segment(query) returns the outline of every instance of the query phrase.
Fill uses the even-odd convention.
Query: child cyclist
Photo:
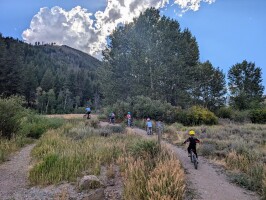
[[[128,112],[127,116],[126,114],[127,126],[130,127],[131,127],[132,123],[132,117],[130,112]]]
[[[190,151],[193,150],[194,154],[195,152],[196,158],[198,158],[196,150],[196,144],[201,142],[195,137],[194,138],[195,134],[195,131],[191,130],[189,132],[190,137],[184,142],[184,144],[188,142],[189,142],[189,145],[187,149],[188,150],[188,154],[190,157]]]
[[[147,118],[146,126],[147,132],[148,135],[152,135],[153,134],[152,131],[152,123],[150,119],[151,118]]]

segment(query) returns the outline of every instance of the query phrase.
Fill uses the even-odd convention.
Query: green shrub
[[[8,98],[2,99],[1,97],[0,102],[0,135],[9,139],[17,134],[21,126],[21,120],[25,114],[25,110],[22,106],[22,98],[13,96]]]
[[[231,177],[230,175],[232,181],[250,190],[254,191],[258,191],[259,193],[263,193],[262,189],[263,181],[263,175],[262,177],[263,171],[263,165],[259,163],[251,167],[246,173],[240,172],[231,173]]]
[[[224,118],[231,119],[233,114],[233,112],[231,108],[229,107],[224,107],[220,108],[217,112],[216,110],[216,115],[220,118]]]
[[[148,156],[153,159],[154,158],[156,157],[159,152],[159,147],[156,141],[154,140],[142,140],[142,139],[138,141],[130,146],[129,149],[133,157],[137,159],[138,158],[143,158],[147,156]]]
[[[201,155],[206,156],[210,156],[214,155],[216,149],[214,144],[206,143],[205,143],[201,146],[200,151]]]
[[[237,122],[241,122],[241,123],[245,122],[249,122],[250,120],[249,112],[248,110],[244,111],[240,111],[236,110],[233,112],[232,119],[233,121]]]
[[[138,119],[150,117],[150,118],[155,120],[159,120],[159,119],[166,122],[173,122],[176,120],[175,107],[171,106],[169,103],[158,101],[160,100],[152,100],[151,98],[142,96],[137,96],[132,99],[130,99],[130,98],[125,101],[119,101],[114,104],[114,105],[107,107],[104,111],[106,117],[110,112],[114,112],[115,113],[117,118],[120,119],[124,119],[126,114],[130,111],[132,114],[133,118],[137,118]]]
[[[252,123],[260,123],[265,124],[266,122],[266,108],[262,109],[260,109],[252,110],[250,112],[250,119]]]
[[[109,126],[109,129],[114,133],[123,133],[125,129],[125,127],[114,125],[116,126]]]
[[[74,109],[74,113],[79,114],[84,114],[85,110],[85,107],[79,107]]]
[[[25,135],[25,136],[37,139],[38,138],[45,132],[49,129],[54,129],[58,128],[63,125],[64,121],[64,119],[60,118],[48,118],[44,116],[36,115],[38,114],[29,113],[24,119],[22,122],[22,127],[20,131],[23,134],[21,135]]]
[[[186,110],[179,110],[178,114],[177,112],[177,117],[178,121],[185,125],[199,125],[204,124],[209,125],[213,125],[218,123],[218,118],[215,116],[216,115],[207,109],[199,106],[194,106]]]

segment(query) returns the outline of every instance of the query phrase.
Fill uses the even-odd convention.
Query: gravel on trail
[[[31,144],[23,148],[13,156],[9,159],[11,160],[5,162],[0,165],[0,199],[6,199],[11,197],[15,191],[19,190],[23,188],[26,188],[28,184],[27,178],[29,166],[31,158],[30,157],[30,153],[35,144]]]

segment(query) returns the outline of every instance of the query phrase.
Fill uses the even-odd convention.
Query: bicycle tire
[[[193,161],[195,169],[199,168],[198,167],[198,164],[197,159],[195,154],[193,154]]]

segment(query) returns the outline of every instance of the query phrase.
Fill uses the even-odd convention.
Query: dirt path
[[[11,160],[8,161],[0,165],[0,199],[6,199],[11,196],[16,191],[23,188],[26,188],[28,183],[27,180],[27,176],[30,160],[30,153],[33,147],[34,147],[34,143],[23,148],[13,156],[12,156]]]
[[[203,157],[199,157],[199,163],[198,170],[195,170],[190,160],[186,151],[173,145],[169,144],[170,148],[177,153],[180,160],[185,170],[187,177],[190,190],[193,190],[193,195],[188,199],[192,199],[199,200],[197,199],[210,200],[257,200],[260,198],[254,192],[248,191],[233,184],[228,181],[226,177],[223,173],[219,173],[219,170],[217,169],[205,159]],[[134,132],[143,136],[147,136],[145,131],[137,128],[133,128]]]

